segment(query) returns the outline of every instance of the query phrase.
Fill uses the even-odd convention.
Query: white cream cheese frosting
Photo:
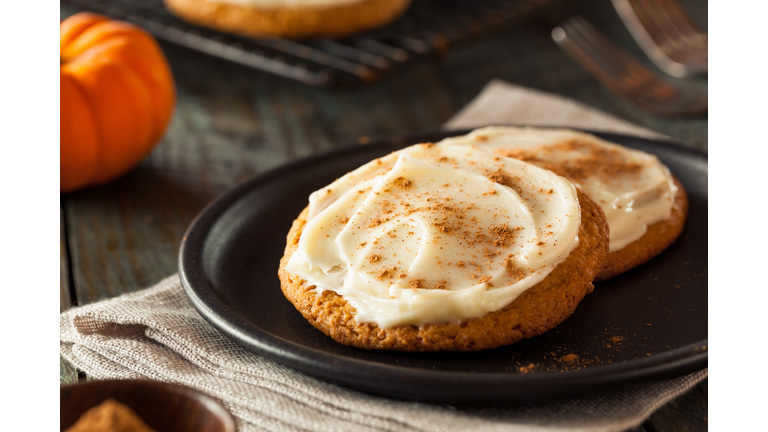
[[[669,169],[659,161],[656,156],[605,141],[593,135],[571,130],[510,127],[489,127],[475,130],[464,136],[448,138],[437,144],[442,147],[458,146],[479,148],[518,158],[560,173],[581,187],[604,210],[610,231],[610,252],[616,251],[637,240],[645,234],[649,225],[669,218],[677,190]]]
[[[357,322],[374,322],[384,327],[445,322],[482,316],[505,307],[527,289],[542,281],[576,247],[581,218],[576,190],[572,183],[547,170],[484,150],[465,146],[416,145],[370,162],[311,195],[308,220],[297,247],[285,269],[315,286],[318,294],[328,289],[342,295],[355,309]]]
[[[326,7],[343,5],[363,2],[364,0],[208,0],[219,3],[224,3],[261,8],[291,8],[314,7]]]

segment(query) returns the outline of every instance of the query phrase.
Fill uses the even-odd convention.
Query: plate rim
[[[398,382],[419,383],[424,390],[410,398],[416,400],[456,403],[469,403],[505,399],[523,393],[531,400],[553,399],[550,393],[556,390],[561,398],[581,395],[579,388],[586,385],[605,390],[588,394],[603,394],[639,387],[705,369],[708,364],[708,339],[651,356],[618,363],[591,366],[580,370],[529,374],[502,372],[474,372],[442,371],[380,363],[327,352],[290,341],[261,329],[245,320],[227,306],[215,293],[214,287],[206,279],[201,260],[206,236],[221,214],[253,188],[302,166],[372,147],[400,147],[410,142],[424,142],[430,138],[462,135],[478,128],[429,131],[381,138],[364,145],[352,144],[294,160],[257,175],[225,191],[204,207],[192,221],[183,236],[178,255],[179,275],[184,292],[203,318],[230,340],[250,351],[312,376],[359,390],[392,397],[401,397],[402,391],[397,392]],[[707,152],[687,146],[672,139],[647,138],[601,131],[567,128],[592,134],[610,141],[615,137],[671,147],[677,151],[708,161]],[[446,396],[445,390],[460,386],[462,395]],[[547,129],[563,127],[534,126]]]

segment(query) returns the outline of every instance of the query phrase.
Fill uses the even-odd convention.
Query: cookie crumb
[[[406,189],[410,188],[413,184],[414,183],[410,180],[403,177],[397,177],[393,182],[398,188],[402,189]]]

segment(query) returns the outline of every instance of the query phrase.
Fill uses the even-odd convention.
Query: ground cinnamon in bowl
[[[145,424],[143,420],[128,406],[110,398],[99,405],[90,409],[83,414],[76,423],[64,432],[158,432]]]

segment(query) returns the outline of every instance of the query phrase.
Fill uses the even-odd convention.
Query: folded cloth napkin
[[[148,289],[66,311],[60,317],[60,354],[93,379],[147,378],[190,386],[218,398],[236,417],[240,431],[465,431],[619,431],[639,425],[657,409],[706,378],[707,370],[637,390],[611,395],[529,406],[513,405],[492,405],[465,407],[404,401],[369,395],[318,380],[246,351],[219,333],[198,314],[184,294],[178,276],[174,275]],[[455,128],[505,123],[558,125],[650,136],[658,135],[566,99],[495,81],[445,126]]]
[[[657,133],[596,110],[578,102],[555,95],[507,83],[500,80],[492,80],[477,97],[446,123],[445,129],[457,129],[478,127],[490,125],[512,125],[551,126],[592,130],[639,136],[649,138],[669,138]]]

